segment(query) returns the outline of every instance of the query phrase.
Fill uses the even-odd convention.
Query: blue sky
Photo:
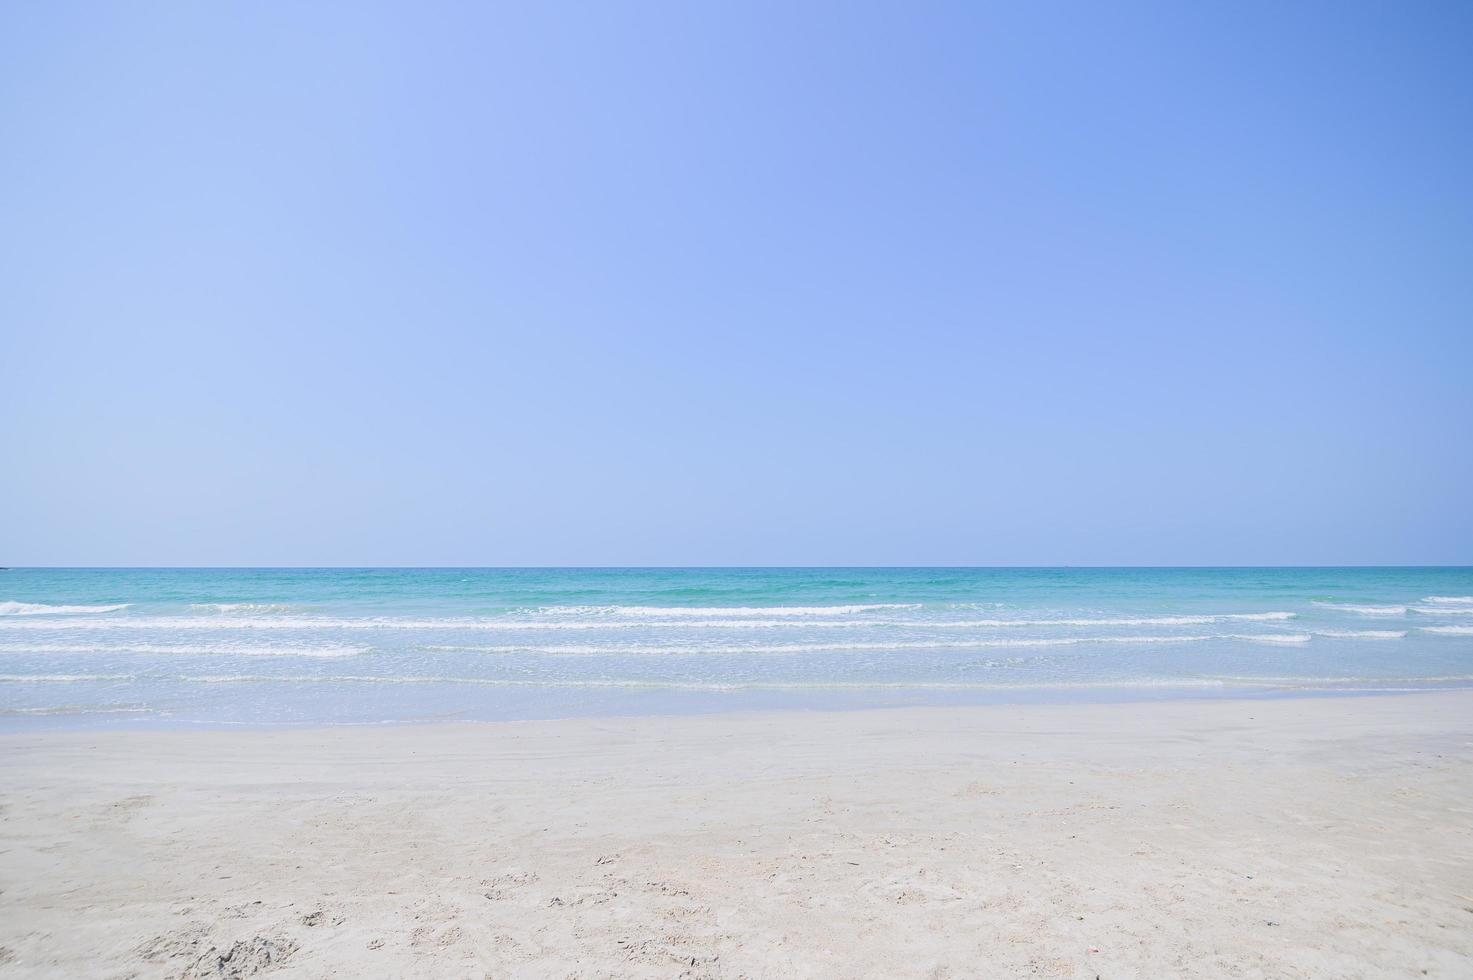
[[[1118,564],[1473,563],[1473,7],[1463,3],[620,4],[58,4],[7,4],[0,12],[0,417],[4,423],[0,564]]]

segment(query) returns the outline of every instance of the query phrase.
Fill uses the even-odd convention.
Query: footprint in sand
[[[485,898],[495,901],[508,899],[520,889],[536,881],[538,877],[536,873],[515,869],[508,870],[491,878],[483,880],[482,885],[487,889],[484,893]]]

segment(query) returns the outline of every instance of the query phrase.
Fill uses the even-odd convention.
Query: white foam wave
[[[130,604],[100,605],[52,605],[40,603],[27,603],[15,601],[0,602],[0,616],[74,615],[108,613],[128,608]]]
[[[1450,604],[1439,606],[1418,606],[1412,607],[1413,611],[1421,615],[1444,616],[1452,616],[1473,615],[1473,606],[1461,606]]]
[[[135,679],[134,675],[124,674],[78,674],[56,675],[0,674],[0,682],[11,683],[60,683],[118,681],[130,681]]]
[[[1074,627],[1163,625],[1168,626],[1191,625],[1205,625],[1222,622],[1245,621],[1267,622],[1293,619],[1298,614],[1291,612],[1267,612],[1258,613],[1208,614],[1126,618],[997,619],[937,621],[901,621],[892,624],[920,628],[978,628],[1067,626]],[[854,625],[872,625],[868,621]]]
[[[379,630],[428,630],[590,629],[641,625],[610,622],[567,623],[473,619],[465,618],[423,619],[399,618],[338,618],[303,616],[181,616],[177,617],[131,617],[106,620],[0,620],[0,630],[49,630],[53,631],[110,630],[194,631]]]
[[[1450,675],[1419,677],[1323,677],[1287,675],[1253,676],[1239,675],[1121,678],[1089,680],[1019,681],[682,681],[598,678],[580,679],[536,679],[406,675],[295,675],[241,674],[233,675],[180,675],[177,681],[195,684],[271,684],[468,685],[511,688],[566,689],[672,690],[716,692],[834,690],[1015,690],[1275,687],[1310,690],[1379,691],[1423,690],[1428,685],[1473,684],[1473,675]]]
[[[0,644],[0,654],[120,654],[203,656],[255,656],[332,658],[353,656],[367,652],[368,647],[332,643],[311,645],[275,646],[227,643],[181,644],[12,644]]]
[[[1434,634],[1453,635],[1473,635],[1473,626],[1428,626],[1426,627],[1418,627],[1420,631]]]
[[[1408,632],[1404,630],[1316,630],[1314,635],[1330,638],[1365,639],[1401,639],[1407,636]]]
[[[200,603],[191,605],[192,609],[213,611],[217,613],[246,615],[277,614],[291,611],[292,607],[287,605],[266,603]]]
[[[508,622],[467,619],[336,618],[301,616],[177,616],[129,617],[113,619],[52,619],[0,620],[0,631],[18,630],[80,631],[87,630],[188,631],[311,630],[482,629],[508,629]],[[544,628],[555,624],[543,624]]]
[[[1462,605],[1473,605],[1473,596],[1428,596],[1420,601],[1437,604]]]
[[[458,684],[524,688],[595,688],[712,691],[775,690],[913,690],[917,689],[980,690],[1091,688],[1221,687],[1223,682],[1209,678],[1145,678],[1122,680],[1031,682],[856,681],[732,682],[671,681],[620,679],[539,680],[442,676],[308,675],[195,675],[180,677],[181,681],[210,684],[247,683],[274,683]]]
[[[517,632],[661,629],[853,629],[876,628],[952,629],[1207,625],[1222,622],[1265,622],[1295,619],[1295,612],[1272,612],[1105,618],[930,620],[918,619],[768,619],[748,618],[699,620],[674,617],[652,619],[600,618],[541,620],[454,617],[440,618],[344,618],[266,615],[232,616],[130,617],[107,620],[50,620],[0,621],[0,630],[51,630],[114,629],[171,631],[302,630],[464,630]]]
[[[882,604],[858,604],[823,606],[689,607],[621,606],[560,606],[544,607],[538,611],[543,614],[564,615],[607,615],[624,617],[677,618],[706,617],[797,617],[853,615],[882,610],[911,609],[921,608],[919,603],[886,603]]]
[[[1229,683],[1246,685],[1300,687],[1307,685],[1318,685],[1328,687],[1332,685],[1364,685],[1353,690],[1400,690],[1400,687],[1392,688],[1365,685],[1394,685],[1473,682],[1473,675],[1452,675],[1417,677],[1382,677],[1360,676],[1323,677],[1305,676],[1261,676],[1219,675],[1216,679]]]
[[[534,654],[558,656],[634,656],[769,655],[864,651],[935,650],[1054,647],[1096,644],[1176,644],[1220,640],[1290,643],[1308,642],[1308,634],[1269,634],[1265,635],[1100,636],[1077,637],[876,642],[724,645],[607,645],[585,644],[545,645],[435,645],[422,648],[429,651],[472,652],[494,654]]]
[[[1144,676],[1140,678],[1104,678],[1079,681],[664,681],[610,678],[561,679],[483,678],[472,676],[340,675],[274,675],[270,673],[235,673],[231,675],[181,675],[176,679],[187,684],[296,684],[477,685],[507,688],[594,688],[600,690],[696,691],[700,693],[741,693],[745,691],[888,691],[1143,690],[1147,688],[1285,688],[1289,690],[1364,691],[1370,692],[1436,690],[1428,685],[1473,684],[1473,675],[1409,676],[1382,679],[1375,676],[1265,676],[1243,675]],[[14,713],[147,712],[143,707],[107,707],[62,706],[43,709],[12,709]]]
[[[1266,634],[1234,635],[1232,639],[1258,643],[1285,644],[1297,644],[1309,642],[1312,638],[1310,634],[1302,633],[1298,634]]]
[[[101,707],[82,705],[61,705],[57,706],[22,708],[0,708],[0,715],[77,715],[100,714],[156,714],[155,709],[144,707]]]
[[[1368,617],[1393,617],[1407,615],[1408,607],[1404,605],[1361,605],[1334,603],[1317,601],[1313,604],[1321,607]]]

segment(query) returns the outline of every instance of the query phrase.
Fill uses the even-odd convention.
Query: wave
[[[1237,613],[1109,618],[928,620],[886,619],[686,619],[675,617],[648,620],[628,619],[525,620],[453,617],[432,619],[416,618],[340,618],[297,616],[135,617],[106,620],[35,620],[0,622],[0,629],[53,630],[108,629],[153,630],[385,630],[580,631],[650,629],[855,629],[872,628],[967,629],[1036,627],[1176,626],[1205,625],[1223,622],[1268,622],[1295,619],[1297,613],[1277,611],[1258,613]]]
[[[1473,596],[1459,596],[1455,597],[1445,596],[1429,596],[1424,598],[1420,601],[1436,604],[1461,605],[1473,605]]]
[[[191,609],[208,610],[224,614],[237,614],[256,615],[264,613],[278,614],[290,612],[293,607],[282,604],[260,603],[199,603],[191,605]]]
[[[1263,676],[1219,675],[1214,678],[1233,685],[1290,687],[1298,689],[1318,689],[1382,691],[1417,690],[1421,688],[1399,686],[1390,688],[1383,685],[1436,684],[1463,683],[1473,682],[1473,675],[1455,675],[1412,677],[1380,677],[1358,676],[1325,677],[1303,676]],[[1358,687],[1346,688],[1341,685],[1363,685]]]
[[[737,645],[619,645],[573,644],[556,645],[512,644],[487,646],[467,645],[434,645],[421,648],[428,651],[469,652],[495,654],[533,654],[559,656],[695,656],[704,655],[727,656],[794,654],[861,651],[942,650],[1054,647],[1099,644],[1175,644],[1222,640],[1288,644],[1309,642],[1310,634],[1229,634],[1162,636],[1097,636],[1042,638],[1006,638],[880,642],[759,644]]]
[[[662,618],[707,617],[707,622],[680,624],[692,626],[711,626],[738,625],[720,617],[803,616],[838,616],[890,609],[920,609],[921,603],[805,607],[651,607],[629,606],[587,607],[544,607],[540,612],[546,613],[557,612],[574,615],[596,612],[631,618],[642,616]],[[1298,614],[1284,611],[1240,613],[1118,618],[940,620],[887,620],[865,619],[835,623],[814,623],[813,626],[909,626],[946,628],[1067,625],[1072,626],[1114,625],[1195,625],[1223,621],[1268,621],[1292,619]],[[789,626],[794,624],[784,620],[770,621],[771,625]],[[486,624],[506,625],[509,629],[513,621],[492,621]],[[557,623],[550,626],[561,627],[571,624]]]
[[[1404,605],[1364,605],[1344,604],[1316,601],[1314,605],[1363,616],[1376,617],[1393,617],[1407,615],[1408,607]]]
[[[1331,638],[1370,639],[1402,639],[1408,635],[1408,631],[1404,630],[1316,630],[1313,635]]]
[[[1248,642],[1282,644],[1297,644],[1309,642],[1312,638],[1310,634],[1302,633],[1298,634],[1273,634],[1235,635],[1230,638]]]
[[[61,705],[57,706],[22,708],[8,708],[0,707],[0,716],[11,715],[76,715],[99,714],[157,714],[161,713],[152,708],[136,706],[107,706]]]
[[[558,656],[647,656],[656,655],[679,656],[707,655],[728,656],[793,654],[859,651],[924,650],[949,650],[1069,646],[1092,642],[1107,643],[1138,642],[1142,643],[1191,642],[1213,639],[1207,635],[1181,637],[1130,637],[1007,639],[873,643],[807,643],[724,646],[627,645],[623,646],[577,645],[429,646],[427,650],[505,654],[523,653]]]
[[[0,674],[0,682],[7,683],[65,683],[78,682],[129,681],[136,679],[135,675],[126,674],[48,675]]]
[[[1442,616],[1453,615],[1473,615],[1473,606],[1463,606],[1449,604],[1440,606],[1418,606],[1412,607],[1413,611],[1422,615]]]
[[[1298,614],[1291,612],[1266,612],[1259,613],[1206,614],[1132,618],[1027,619],[997,619],[954,621],[900,621],[893,624],[921,628],[964,628],[1074,626],[1088,627],[1097,626],[1190,625],[1204,625],[1221,622],[1244,621],[1268,622],[1294,619]],[[854,625],[872,625],[869,621]]]
[[[1473,626],[1427,626],[1425,627],[1419,627],[1419,631],[1430,633],[1448,635],[1473,635]]]
[[[178,678],[185,682],[211,684],[249,683],[456,684],[522,688],[592,688],[717,691],[770,690],[912,690],[920,689],[979,690],[1087,688],[1222,687],[1222,682],[1209,678],[1146,678],[1123,680],[1032,682],[865,681],[720,682],[617,679],[543,680],[441,676],[313,675],[197,675]]]
[[[201,616],[157,617],[132,617],[107,620],[52,620],[0,621],[0,630],[150,630],[168,631],[317,630],[499,630],[604,629],[612,627],[635,627],[648,624],[616,622],[550,622],[491,620],[459,618],[426,619],[374,618],[339,618],[292,616]],[[699,624],[663,622],[659,625],[695,625]]]
[[[537,611],[542,614],[569,615],[608,615],[624,617],[640,616],[665,618],[686,617],[755,617],[759,616],[782,617],[799,617],[852,615],[881,610],[908,609],[922,608],[920,603],[886,603],[821,606],[704,607],[612,606],[560,606],[542,607]]]
[[[54,619],[0,620],[0,630],[33,630],[70,631],[93,630],[224,631],[260,630],[364,630],[505,629],[598,628],[600,624],[517,623],[501,620],[456,619],[337,618],[293,616],[226,616],[131,617],[101,620]]]
[[[312,684],[469,685],[507,688],[665,690],[721,692],[836,690],[1014,690],[1269,687],[1358,691],[1410,691],[1427,689],[1425,685],[1473,683],[1473,675],[1414,677],[1347,677],[1207,675],[1118,679],[1038,681],[927,681],[923,680],[851,681],[683,681],[597,678],[533,680],[529,679],[444,676],[328,675],[196,675],[179,677],[182,682],[205,684]]]
[[[0,654],[116,654],[171,655],[304,657],[332,658],[355,656],[369,651],[368,647],[332,643],[307,646],[271,646],[223,643],[201,644],[13,644],[0,644]]]
[[[113,612],[128,608],[130,604],[100,605],[52,605],[40,603],[27,603],[15,601],[0,602],[0,616],[67,615],[94,614]]]

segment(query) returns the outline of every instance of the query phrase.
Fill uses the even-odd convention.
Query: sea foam
[[[1180,644],[1219,640],[1240,640],[1252,642],[1295,643],[1307,642],[1311,637],[1306,634],[1274,634],[1252,635],[1220,634],[1216,635],[1178,635],[1056,637],[1052,638],[1002,638],[877,642],[759,644],[741,645],[642,645],[561,644],[557,645],[435,645],[422,648],[429,651],[564,656],[726,656],[917,650],[965,650],[972,649],[1062,647],[1095,644]]]
[[[1312,638],[1310,634],[1304,633],[1294,634],[1262,634],[1236,635],[1231,638],[1249,642],[1279,644],[1299,644],[1309,642]]]
[[[40,603],[27,603],[15,601],[2,601],[0,605],[0,616],[72,615],[91,614],[98,614],[118,611],[127,608],[131,604],[99,605],[52,605]]]
[[[196,656],[305,657],[330,658],[355,656],[367,652],[367,647],[333,643],[291,646],[270,646],[234,643],[165,644],[40,644],[9,643],[0,645],[0,655],[53,654],[106,654],[117,653],[141,655]]]
[[[668,618],[673,617],[795,617],[852,615],[882,610],[913,609],[921,608],[919,603],[882,603],[815,606],[702,607],[688,607],[630,606],[618,605],[604,606],[540,607],[538,613],[558,615],[608,615],[624,617]]]
[[[772,609],[723,607],[719,611],[734,618],[700,619],[669,615],[646,619],[632,618],[632,613],[581,618],[547,619],[464,617],[371,617],[353,618],[248,612],[238,606],[236,615],[140,616],[90,619],[68,618],[32,618],[0,620],[0,630],[37,630],[60,631],[97,630],[181,631],[298,630],[374,630],[562,631],[708,629],[745,630],[772,629],[853,629],[876,628],[962,629],[1045,627],[1184,626],[1231,622],[1267,622],[1293,620],[1298,614],[1289,611],[1082,618],[901,619],[893,618],[830,619],[828,611],[823,616],[799,614],[791,618],[748,618],[748,613],[770,613]],[[715,607],[691,612],[715,613]],[[822,607],[828,609],[855,609],[861,607]],[[564,607],[569,614],[576,607]]]
[[[1363,605],[1322,602],[1317,601],[1313,604],[1321,607],[1368,617],[1394,617],[1407,615],[1408,607],[1404,605]]]
[[[67,683],[90,682],[111,682],[130,681],[135,679],[135,675],[125,674],[76,674],[58,675],[0,674],[0,682],[7,683]]]
[[[1405,630],[1316,630],[1313,635],[1332,638],[1389,640],[1405,638],[1409,632]]]

